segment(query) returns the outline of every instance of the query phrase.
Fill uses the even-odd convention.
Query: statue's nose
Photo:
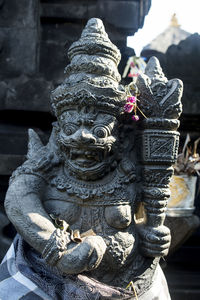
[[[78,135],[77,137],[80,142],[85,143],[95,144],[96,140],[94,136],[86,129],[79,129]]]

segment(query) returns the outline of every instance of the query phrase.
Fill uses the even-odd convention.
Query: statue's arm
[[[24,239],[35,249],[42,254],[47,263],[54,266],[63,274],[76,274],[85,271],[89,271],[97,267],[100,263],[106,250],[106,246],[104,240],[99,236],[92,236],[84,238],[82,243],[78,244],[74,243],[70,240],[70,234],[64,230],[56,229],[49,216],[42,205],[42,200],[44,191],[45,181],[38,176],[27,174],[21,174],[10,184],[5,201],[5,209],[10,220]]]
[[[7,194],[5,200],[5,207],[8,217],[13,224],[16,228],[16,229],[29,244],[39,252],[42,253],[55,228],[50,218],[44,208],[41,200],[43,196],[45,182],[41,177],[29,174],[21,174],[11,183],[8,189]]]

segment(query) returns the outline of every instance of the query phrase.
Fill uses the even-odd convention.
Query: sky
[[[172,15],[176,13],[177,18],[180,25],[181,25],[181,29],[185,30],[191,33],[200,33],[200,0],[152,0],[151,7],[148,14],[145,18],[144,24],[143,28],[139,30],[134,36],[128,37],[127,42],[127,46],[134,48],[136,55],[140,55],[142,48],[148,44],[156,37],[161,33],[169,26]]]

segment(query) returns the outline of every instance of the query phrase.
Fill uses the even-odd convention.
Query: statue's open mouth
[[[69,150],[69,160],[73,163],[80,166],[81,167],[89,168],[94,166],[102,162],[105,156],[105,151],[101,150],[95,151],[96,150],[81,149],[77,149],[73,148]]]
[[[65,159],[65,163],[70,171],[76,176],[84,180],[86,179],[91,180],[95,180],[105,175],[109,170],[114,168],[115,156],[111,144],[102,145],[100,144],[93,146],[80,145],[71,141],[70,143],[66,143],[61,138],[59,141],[60,149],[63,154]]]

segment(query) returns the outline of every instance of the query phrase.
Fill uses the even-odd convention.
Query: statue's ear
[[[38,135],[33,129],[29,129],[28,132],[29,139],[28,144],[28,149],[27,158],[29,159],[34,156],[37,151],[43,147],[43,145],[41,141],[39,136]]]

